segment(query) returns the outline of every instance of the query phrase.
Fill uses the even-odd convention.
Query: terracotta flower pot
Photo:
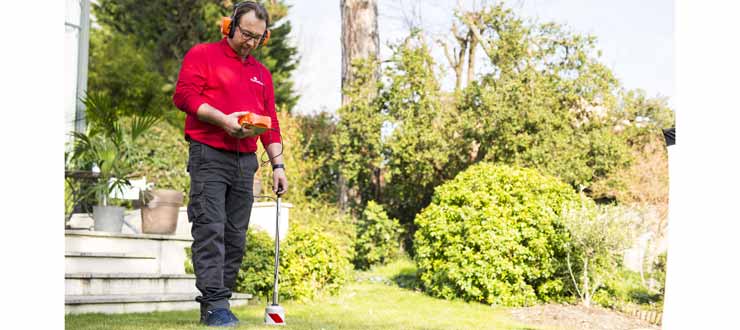
[[[143,192],[145,205],[141,208],[142,226],[142,232],[146,234],[156,234],[171,235],[175,233],[177,226],[179,209],[183,204],[183,193],[179,191],[164,189],[158,189],[150,191]]]

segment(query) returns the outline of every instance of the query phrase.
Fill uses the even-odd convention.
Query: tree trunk
[[[344,177],[340,171],[337,183],[338,201],[338,205],[341,211],[344,212],[347,210],[348,204],[348,187],[346,181]]]
[[[345,95],[344,90],[353,79],[352,62],[357,59],[368,58],[377,60],[379,52],[379,38],[377,20],[377,0],[340,0],[342,23],[342,31],[341,35],[342,43],[342,106],[350,102],[349,97]],[[378,79],[379,73],[376,67],[375,74],[376,81]]]
[[[459,52],[453,56],[450,52],[447,43],[442,40],[437,41],[442,47],[450,65],[454,69],[455,77],[455,91],[460,90],[462,81],[463,58],[465,54],[465,49],[461,48]],[[461,42],[461,47],[468,45],[466,44],[462,44]]]
[[[589,284],[588,267],[588,258],[586,257],[584,258],[583,279],[583,291],[584,297],[583,302],[586,307],[590,307],[591,295]]]
[[[468,49],[468,56],[467,79],[467,85],[470,85],[474,78],[475,58],[475,54],[478,43],[477,37],[472,30],[469,30],[468,37],[469,42]]]
[[[354,74],[352,67],[353,61],[360,59],[369,59],[377,62],[379,54],[379,38],[377,20],[377,0],[340,0],[340,8],[342,19],[341,43],[342,47],[342,107],[352,102],[349,96],[345,94],[345,90],[353,80]],[[340,177],[339,184],[339,207],[344,212],[348,207],[348,201],[357,199],[356,190],[347,187],[346,180]],[[369,86],[374,86],[379,77],[377,65],[374,71],[374,77]],[[375,90],[371,90],[370,97],[374,97]],[[354,190],[356,196],[350,196]]]

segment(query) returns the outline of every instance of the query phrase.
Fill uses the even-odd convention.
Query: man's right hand
[[[248,113],[244,111],[240,112],[235,112],[227,115],[204,102],[197,111],[197,115],[199,120],[221,127],[228,135],[239,139],[247,137],[251,137],[256,135],[253,129],[246,129],[241,126],[238,121],[240,117]]]
[[[239,117],[240,117],[248,113],[246,112],[235,112],[224,116],[223,122],[221,126],[230,136],[241,139],[249,136],[249,132],[241,127],[238,121]]]

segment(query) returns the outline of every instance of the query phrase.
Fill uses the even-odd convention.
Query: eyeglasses
[[[262,37],[262,35],[253,33],[247,30],[243,29],[239,26],[237,25],[236,27],[242,35],[247,41],[254,40],[258,42]]]

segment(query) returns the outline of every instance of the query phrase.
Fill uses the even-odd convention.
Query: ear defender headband
[[[234,11],[231,17],[223,17],[221,24],[221,32],[224,36],[228,36],[229,38],[233,38],[236,30],[236,25],[238,25],[238,21],[236,24],[236,16],[239,8],[243,7],[247,7],[256,12],[259,5],[255,2],[250,1],[246,1],[234,5]],[[269,29],[265,29],[265,31],[262,35],[258,43],[258,47],[262,46],[266,46],[270,38],[271,32]],[[266,19],[266,26],[269,25],[269,15]]]

